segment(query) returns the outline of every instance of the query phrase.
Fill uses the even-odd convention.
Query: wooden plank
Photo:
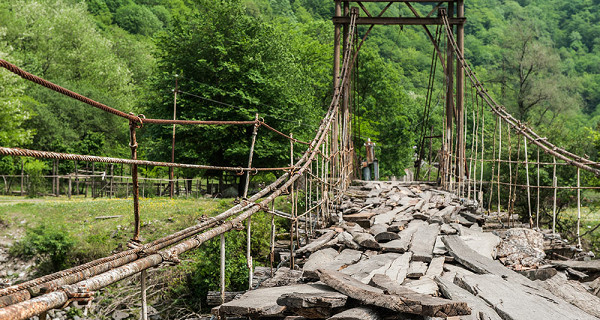
[[[467,303],[472,310],[471,315],[461,317],[461,320],[503,320],[486,302],[451,282],[439,277],[435,277],[434,279],[443,295],[447,298],[456,301],[462,301]]]
[[[535,319],[588,320],[598,319],[556,296],[548,292],[540,291],[535,288],[523,285],[512,281],[508,281],[499,276],[492,274],[474,274],[476,275],[464,276],[457,275],[455,282],[461,287],[484,300],[493,307],[502,318],[506,320]]]
[[[465,315],[470,314],[470,309],[465,302],[452,301],[445,299],[434,297],[426,293],[422,293],[415,291],[416,285],[415,288],[399,284],[393,281],[388,277],[384,275],[377,275],[373,277],[372,282],[379,288],[383,289],[386,293],[398,295],[404,299],[409,304],[416,303],[421,305],[422,309],[422,315],[436,317],[446,316]],[[427,289],[426,292],[437,292],[437,284],[431,279],[427,279],[428,285],[430,288],[432,286],[436,289]],[[412,283],[422,285],[425,283],[419,280]]]
[[[413,260],[430,262],[433,256],[433,250],[435,242],[440,230],[440,226],[436,224],[429,225],[423,226],[416,231],[412,237],[409,249],[413,254]]]
[[[401,296],[399,291],[392,294],[386,294],[384,290],[367,285],[348,276],[339,272],[322,270],[324,271],[319,271],[321,281],[326,284],[344,294],[365,304],[377,306],[396,311],[423,315],[444,317],[467,314],[470,312],[466,304],[462,303],[451,302],[444,304],[423,304],[423,297],[419,296],[415,300],[411,295],[415,292],[409,291],[405,291],[406,295]]]
[[[329,320],[382,320],[381,316],[372,308],[368,307],[357,307],[355,308],[349,309],[339,313],[327,319]]]
[[[543,287],[555,295],[576,306],[582,310],[590,314],[600,318],[600,298],[588,292],[582,284],[577,281],[567,280],[565,276],[557,275],[544,281],[539,281]]]

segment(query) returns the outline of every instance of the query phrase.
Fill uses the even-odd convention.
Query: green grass
[[[133,235],[133,206],[132,199],[90,199],[80,198],[69,200],[65,198],[25,199],[18,197],[0,197],[0,238],[10,239],[6,242],[19,240],[28,230],[42,226],[48,227],[66,232],[75,242],[75,247],[79,254],[76,263],[100,257],[108,254],[115,249],[123,249],[125,244]],[[140,234],[143,242],[150,241],[198,223],[198,219],[204,215],[212,216],[225,210],[234,204],[231,199],[183,199],[147,198],[140,200],[141,229]],[[109,219],[95,219],[100,216],[117,216],[121,217]]]
[[[581,211],[581,224],[580,231],[582,242],[583,250],[591,250],[596,256],[600,255],[600,227],[593,231],[590,231],[600,223],[600,209],[595,202],[590,206],[582,206]],[[558,224],[565,226],[563,232],[563,236],[567,236],[571,244],[577,244],[576,233],[576,225],[578,212],[577,207],[569,207],[559,217]]]

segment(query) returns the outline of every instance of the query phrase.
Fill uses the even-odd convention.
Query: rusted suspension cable
[[[144,270],[150,267],[155,266],[167,261],[176,261],[179,254],[197,247],[207,240],[236,228],[245,220],[260,210],[265,210],[270,203],[293,183],[307,170],[317,154],[316,150],[321,146],[326,139],[338,108],[341,95],[341,88],[347,83],[350,69],[348,61],[344,61],[342,72],[343,76],[339,87],[335,91],[330,107],[309,147],[294,167],[299,168],[295,173],[281,175],[278,181],[282,181],[289,177],[290,179],[282,185],[271,186],[261,190],[260,198],[272,191],[270,195],[259,203],[253,203],[239,216],[195,237],[188,239],[173,247],[156,253],[148,252],[148,256],[142,257],[134,261],[111,270],[91,277],[59,290],[46,294],[0,309],[0,319],[25,319],[45,311],[62,306],[69,300],[68,289],[76,289],[72,292],[78,292],[77,289],[82,287],[90,291],[94,291]],[[350,26],[351,30],[355,27],[357,12],[352,12]]]
[[[25,79],[43,86],[57,92],[102,110],[138,123],[141,123],[140,118],[134,115],[129,114],[93,100],[82,95],[72,91],[41,78],[25,71],[13,64],[6,61],[7,60],[0,59],[0,66],[17,75]]]
[[[253,120],[251,121],[230,121],[208,120],[179,120],[157,119],[143,119],[143,123],[146,124],[150,123],[155,124],[161,124],[170,125],[174,124],[183,125],[253,125],[258,122]]]
[[[244,172],[249,171],[253,172],[266,171],[282,171],[294,169],[294,167],[257,168],[230,167],[222,166],[199,165],[151,161],[145,160],[136,160],[119,158],[84,155],[63,153],[44,151],[25,149],[0,147],[0,155],[15,156],[21,156],[37,158],[54,159],[80,161],[129,164],[142,165],[196,169],[205,170],[215,170],[239,172]]]
[[[476,76],[474,72],[464,57],[463,53],[459,50],[446,14],[445,10],[440,10],[442,19],[450,42],[457,57],[478,94],[486,103],[490,107],[492,112],[513,128],[517,133],[521,134],[534,144],[542,149],[546,153],[548,153],[576,167],[593,173],[597,176],[600,176],[600,170],[592,167],[599,167],[600,164],[578,156],[556,146],[542,138],[529,127],[510,115],[503,106],[499,105],[489,94],[483,85]]]
[[[36,293],[40,291],[43,285],[45,291],[50,291],[62,285],[71,284],[89,277],[133,261],[137,259],[139,253],[144,253],[154,252],[180,241],[217,224],[235,214],[254,206],[256,201],[278,187],[287,177],[289,173],[285,173],[274,182],[257,193],[247,200],[214,217],[200,223],[200,224],[190,227],[144,245],[106,257],[95,260],[82,265],[48,275],[9,287],[0,289],[0,308],[8,305],[29,299],[29,292]],[[23,294],[17,294],[24,290],[29,290]]]
[[[269,125],[263,121],[259,121],[260,125],[275,133],[284,137],[291,141],[306,145],[310,145],[310,143],[303,141],[297,139],[285,134],[274,128]]]

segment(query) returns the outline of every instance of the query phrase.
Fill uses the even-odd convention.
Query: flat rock
[[[414,261],[414,260],[410,262],[410,263],[407,275],[408,278],[417,278],[417,279],[421,277],[426,274],[427,268],[427,264],[421,261]]]
[[[344,294],[352,298],[360,301],[364,304],[382,307],[395,311],[432,316],[446,317],[458,315],[469,314],[471,310],[463,303],[439,303],[423,304],[425,297],[421,296],[413,300],[408,297],[408,293],[413,294],[414,292],[408,289],[403,289],[407,294],[401,296],[399,291],[392,294],[386,294],[384,290],[367,285],[347,275],[338,272],[328,271],[319,272],[321,281]],[[393,283],[388,280],[387,283]]]
[[[360,281],[364,283],[369,283],[370,279],[376,274],[384,274],[389,269],[392,264],[400,255],[393,253],[388,253],[371,256],[369,259],[363,260],[359,262],[341,270],[342,273],[350,275],[351,277]]]
[[[353,240],[354,237],[349,233],[349,232],[345,231],[337,235],[337,237],[338,243],[343,245],[348,248],[356,250],[360,249],[360,245]]]
[[[367,233],[355,233],[353,236],[353,240],[361,246],[365,248],[372,249],[379,249],[379,244],[371,234]]]
[[[285,293],[276,300],[278,304],[286,307],[286,311],[290,311],[298,315],[308,318],[326,318],[332,315],[335,309],[345,306],[347,301],[347,296],[336,291],[325,285],[315,284],[313,286],[318,286],[323,290],[320,292],[302,293],[296,292]]]
[[[439,235],[440,226],[436,224],[429,225],[424,225],[417,229],[412,238],[409,249],[413,254],[413,260],[424,261],[428,262],[432,260],[433,254],[433,250],[438,233]]]
[[[437,284],[442,294],[447,298],[453,300],[466,302],[472,310],[471,315],[461,317],[462,320],[503,320],[485,301],[456,285],[452,282],[439,277],[434,278],[434,280]]]
[[[598,319],[556,296],[552,295],[551,293],[542,291],[510,281],[508,281],[499,276],[493,274],[469,275],[467,276],[457,276],[455,281],[459,286],[484,300],[494,308],[502,318],[506,320],[535,319],[560,319],[569,320],[574,319],[585,320]]]
[[[321,293],[325,290],[323,285],[315,284],[298,285],[268,288],[260,288],[255,290],[251,290],[247,292],[239,298],[226,303],[220,306],[219,311],[221,315],[233,316],[258,317],[281,316],[287,307],[277,304],[277,299],[284,294],[292,292],[301,293]]]
[[[271,287],[276,287],[290,285],[295,284],[299,282],[303,272],[299,270],[291,270],[286,267],[282,267],[277,270],[272,278],[267,279],[260,283],[260,287],[268,288]]]
[[[358,307],[356,308],[348,309],[333,316],[327,319],[330,320],[380,320],[382,319],[379,315],[373,308],[365,307]]]

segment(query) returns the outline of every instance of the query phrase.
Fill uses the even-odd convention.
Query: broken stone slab
[[[325,285],[315,284],[313,286],[317,286],[323,290],[319,292],[304,293],[294,292],[286,293],[280,296],[277,300],[277,304],[286,307],[286,311],[290,311],[298,315],[311,319],[319,319],[326,318],[332,315],[335,309],[345,306],[348,298],[347,296],[336,291]]]
[[[553,277],[558,273],[556,269],[554,268],[538,268],[540,269],[536,269],[520,271],[518,272],[523,275],[529,279],[533,281],[538,280],[545,280],[549,279]]]
[[[465,243],[468,246],[475,251],[482,255],[490,258],[495,260],[497,253],[496,248],[501,243],[501,238],[491,233],[477,232],[470,231],[470,232],[463,233],[460,237]]]
[[[443,272],[444,262],[445,264],[445,258],[443,257],[435,257],[430,262],[426,273],[423,277],[429,278],[432,279],[436,277],[436,276],[440,276]]]
[[[467,303],[472,310],[471,315],[461,317],[462,320],[503,320],[485,301],[456,285],[452,282],[436,276],[433,280],[437,283],[440,290],[444,297],[456,301],[462,301]]]
[[[571,268],[577,270],[581,271],[600,272],[600,260],[580,261],[576,261],[572,260],[562,261],[554,260],[549,263],[561,269]]]
[[[318,238],[314,240],[305,246],[300,248],[296,251],[297,254],[310,253],[311,253],[318,250],[322,248],[327,244],[328,244],[331,239],[334,238],[337,233],[337,232],[333,230],[329,230]]]
[[[398,291],[393,294],[386,294],[384,290],[367,285],[343,273],[323,270],[319,272],[321,281],[342,293],[365,304],[370,305],[377,306],[395,311],[431,316],[436,316],[445,317],[458,315],[469,314],[470,310],[466,304],[453,302],[434,304],[423,304],[424,296],[418,296],[416,300],[411,295],[415,293],[407,290],[403,292]]]
[[[449,224],[445,223],[441,225],[440,231],[442,234],[449,235],[456,234],[458,231]]]
[[[358,280],[364,283],[368,283],[372,277],[376,274],[383,274],[389,269],[392,264],[400,255],[393,253],[387,253],[372,256],[355,264],[349,266],[341,270],[342,273],[351,275],[353,278]]]
[[[366,307],[357,307],[355,308],[349,309],[334,315],[327,320],[382,320],[381,316],[372,308]]]
[[[422,226],[427,225],[427,222],[420,220],[413,220],[408,223],[406,228],[399,233],[399,239],[383,244],[387,251],[397,252],[401,253],[407,251],[414,233]]]
[[[387,224],[374,224],[370,227],[369,232],[374,236],[375,236],[379,233],[388,231],[389,225]]]
[[[411,240],[409,251],[413,252],[413,260],[430,262],[433,256],[433,250],[438,233],[439,235],[440,226],[436,224],[432,224],[428,225],[425,225],[417,229]]]
[[[434,243],[433,255],[436,256],[440,256],[444,255],[448,252],[446,248],[441,239],[442,236],[438,235],[436,238],[435,245]]]
[[[393,210],[380,214],[378,214],[373,217],[373,225],[382,224],[390,224],[396,216],[396,212]]]
[[[412,258],[412,253],[408,252],[403,254],[399,257],[394,260],[384,274],[391,279],[399,284],[401,284],[405,279],[407,275],[410,264],[411,256]]]
[[[378,243],[372,235],[368,233],[355,233],[353,236],[353,240],[361,246],[365,248],[372,249],[379,249],[379,246],[380,247]]]
[[[300,270],[292,270],[286,267],[280,267],[275,273],[272,278],[267,279],[260,283],[260,287],[263,288],[275,287],[291,285],[296,284],[299,282],[303,272]]]
[[[448,300],[431,296],[431,294],[437,294],[437,285],[432,279],[412,281],[413,288],[408,285],[401,285],[393,281],[386,276],[382,275],[376,275],[372,280],[375,286],[384,290],[386,293],[398,295],[404,299],[407,304],[416,303],[422,305],[422,315],[429,316],[449,316],[450,313],[466,315],[470,313],[470,310],[466,303]],[[454,311],[449,311],[453,309],[457,309]]]
[[[389,242],[383,243],[380,244],[380,248],[381,248],[383,252],[387,252],[402,253],[406,252],[408,249],[409,241],[405,241],[401,239],[397,239]]]
[[[356,243],[353,239],[353,237],[349,232],[345,231],[341,233],[339,233],[337,238],[338,242],[348,248],[356,250],[360,249],[360,245]]]
[[[321,293],[325,290],[325,286],[318,284],[304,284],[300,285],[268,288],[262,288],[248,291],[239,298],[221,305],[218,312],[222,316],[260,317],[269,317],[282,316],[287,307],[277,304],[277,299],[284,294],[292,292],[303,293]]]
[[[345,249],[340,253],[331,248],[327,248],[316,252],[311,255],[303,267],[303,277],[309,279],[318,279],[317,269],[338,270],[346,266],[355,264],[357,262],[363,257],[363,253],[361,251],[350,249]]]
[[[432,296],[439,296],[438,288],[437,284],[433,280],[429,278],[422,277],[417,280],[406,280],[403,285],[412,290],[421,294]]]
[[[600,298],[587,291],[581,283],[577,281],[569,280],[563,274],[558,274],[544,281],[536,281],[539,283],[546,289],[555,295],[576,306],[582,310],[596,317],[600,318]]]
[[[409,268],[407,274],[407,278],[415,278],[417,279],[421,277],[426,274],[427,268],[427,264],[421,261],[414,261],[414,260],[410,262]],[[414,258],[414,253],[413,256]]]
[[[508,280],[493,274],[477,274],[468,276],[457,276],[454,282],[464,289],[484,300],[493,307],[502,318],[506,320],[533,319],[540,319],[589,320],[597,318],[589,314],[556,296],[547,291],[543,291]]]
[[[366,212],[355,213],[351,214],[343,215],[343,219],[346,221],[354,222],[361,221],[367,221],[371,219],[372,217],[376,215],[376,213],[371,211],[364,211]]]

